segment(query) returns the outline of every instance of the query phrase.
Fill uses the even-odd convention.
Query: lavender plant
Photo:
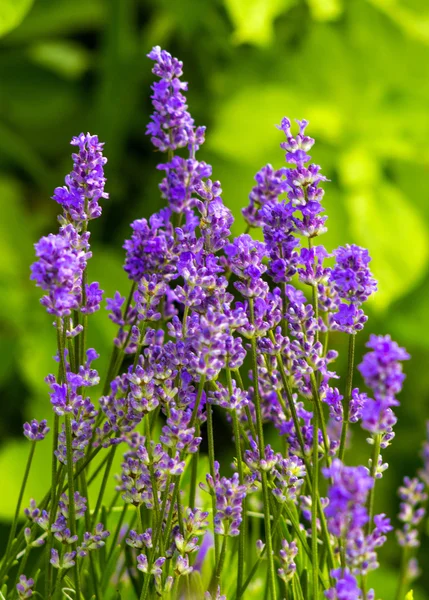
[[[91,134],[74,137],[73,170],[52,196],[62,209],[59,232],[40,239],[30,277],[44,293],[41,302],[54,319],[57,343],[57,372],[46,376],[53,418],[23,425],[30,453],[7,547],[0,566],[1,597],[5,600],[35,596],[46,598],[232,599],[261,598],[296,600],[372,600],[380,597],[368,586],[368,573],[378,568],[378,551],[393,528],[386,514],[374,514],[374,493],[387,466],[381,454],[394,439],[395,409],[404,379],[402,364],[410,356],[388,336],[371,336],[359,369],[369,393],[354,388],[355,340],[367,320],[363,306],[376,289],[367,250],[351,244],[330,253],[315,240],[327,230],[323,204],[325,178],[308,153],[315,141],[306,134],[307,121],[300,120],[295,134],[287,117],[280,123],[287,166],[275,171],[270,164],[259,170],[244,213],[246,232],[231,238],[232,214],[222,200],[221,182],[212,179],[212,167],[197,158],[206,130],[196,126],[187,108],[181,62],[157,46],[147,55],[154,61],[153,112],[147,131],[155,148],[166,157],[157,167],[164,174],[159,189],[168,206],[149,218],[134,221],[123,249],[130,290],[105,300],[109,317],[118,328],[104,384],[93,364],[100,355],[87,345],[88,318],[102,306],[103,292],[97,282],[89,282],[90,221],[101,216],[105,193],[103,144]],[[399,491],[401,504],[397,537],[403,556],[396,599],[403,599],[417,571],[416,554],[428,495],[429,451],[427,442],[423,451],[424,467],[417,478],[406,478]],[[51,488],[41,500],[30,499],[23,511],[26,484],[36,447],[52,432]],[[345,461],[352,426],[365,430],[372,454],[366,465],[348,466]],[[348,337],[348,368],[343,382],[333,368],[338,353],[330,347],[331,331]],[[222,440],[214,436],[214,412],[223,417],[222,438],[231,438],[235,447],[233,464],[219,464]],[[114,474],[113,461],[118,450],[123,456],[120,473]],[[88,487],[98,485],[97,502],[89,503]],[[104,502],[106,489],[117,489],[111,503]]]

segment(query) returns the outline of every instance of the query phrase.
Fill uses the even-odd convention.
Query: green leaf
[[[78,31],[90,30],[99,28],[104,21],[107,5],[103,0],[67,0],[38,0],[35,4],[33,9],[20,27],[16,29],[6,38],[5,42],[10,45],[21,43],[27,43],[32,39],[71,33]],[[6,0],[7,4],[22,3],[24,0]]]
[[[234,35],[234,42],[238,44],[245,43],[249,43],[257,45],[267,45],[273,40],[273,22],[279,15],[285,12],[296,3],[296,0],[225,0],[225,4],[235,28]]]
[[[18,26],[29,11],[33,3],[33,0],[2,0],[0,7],[0,36],[4,35]]]
[[[50,70],[67,79],[77,79],[89,68],[90,62],[90,55],[81,44],[65,40],[52,40],[33,44],[28,51],[30,57],[33,62]]]
[[[7,482],[7,493],[0,494],[0,518],[5,519],[11,519],[15,510],[24,472],[30,449],[30,443],[26,440],[7,443],[1,448],[0,455],[0,471],[5,482]],[[38,442],[24,496],[21,512],[22,518],[24,509],[29,503],[29,499],[34,498],[39,501],[46,492],[50,483],[50,469],[46,465],[50,465],[51,445],[52,444],[51,433],[44,442]]]
[[[414,597],[413,590],[410,590],[405,597],[405,600],[414,600]]]
[[[341,15],[343,11],[343,5],[342,0],[307,0],[308,4],[310,8],[313,19],[317,21],[330,21],[338,19]]]
[[[387,15],[396,25],[410,37],[429,45],[429,11],[425,0],[418,2],[414,11],[409,5],[409,0],[367,0]]]
[[[420,282],[426,271],[429,252],[429,238],[427,226],[423,217],[411,201],[395,186],[382,179],[375,157],[367,150],[354,149],[344,155],[339,164],[341,176],[349,191],[345,199],[350,218],[350,226],[352,233],[352,242],[367,247],[372,258],[371,267],[378,282],[378,291],[371,301],[376,309],[384,310],[395,300],[406,294]]]

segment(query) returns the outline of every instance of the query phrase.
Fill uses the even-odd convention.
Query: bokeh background
[[[190,109],[197,123],[207,125],[207,141],[199,156],[213,165],[214,177],[222,182],[224,200],[237,217],[233,232],[242,233],[241,207],[245,206],[255,172],[268,162],[279,168],[283,163],[280,132],[274,126],[285,116],[310,119],[310,134],[318,140],[312,154],[330,180],[325,186],[329,231],[324,240],[329,249],[351,241],[369,248],[380,290],[369,306],[370,321],[358,340],[358,360],[370,332],[389,333],[411,353],[394,444],[383,455],[391,467],[378,487],[378,508],[393,516],[399,511],[396,490],[404,474],[414,475],[420,464],[419,453],[429,415],[429,147],[429,6],[426,0],[35,0],[0,0],[0,470],[2,486],[0,497],[0,545],[4,539],[17,496],[28,447],[21,434],[23,421],[50,415],[48,391],[42,378],[52,370],[55,342],[50,320],[38,303],[39,293],[28,280],[34,242],[56,228],[57,205],[49,198],[71,167],[69,139],[83,130],[98,134],[106,143],[109,200],[92,230],[93,257],[89,274],[111,296],[117,288],[126,295],[129,287],[122,269],[122,247],[131,220],[149,215],[163,205],[157,187],[162,174],[154,168],[159,160],[144,132],[150,113],[151,64],[145,55],[155,43],[184,59]],[[374,581],[382,599],[392,598],[399,555],[393,536],[382,556],[384,566]],[[102,310],[92,320],[90,342],[103,354],[98,363],[103,374],[114,330]],[[39,498],[48,484],[50,444],[40,446],[28,492]],[[424,572],[416,598],[429,598],[428,547],[424,542],[420,555]],[[351,461],[367,462],[368,448],[358,434]],[[333,342],[345,358],[346,339],[340,335]],[[222,437],[222,426],[218,424],[217,437]],[[344,360],[337,367],[344,372]]]

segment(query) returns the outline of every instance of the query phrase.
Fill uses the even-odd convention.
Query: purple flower
[[[194,437],[195,431],[195,427],[189,427],[192,411],[190,410],[178,410],[173,407],[171,407],[170,415],[165,426],[162,429],[162,434],[160,437],[160,441],[166,446],[187,453],[197,453],[202,437]]]
[[[232,272],[242,279],[259,279],[266,269],[261,260],[267,253],[265,244],[257,241],[247,234],[243,234],[235,238],[232,243],[225,246],[224,250],[229,260],[229,266]]]
[[[199,225],[204,242],[204,247],[207,253],[214,253],[220,250],[227,244],[230,233],[230,229],[234,221],[233,216],[229,208],[224,205],[220,197],[216,195],[206,202],[196,201],[195,205],[201,217]],[[221,192],[220,185],[217,181],[216,190],[218,194]]]
[[[324,259],[330,256],[323,245],[319,245],[308,249],[303,247],[300,252],[300,262],[303,266],[298,268],[299,278],[305,284],[313,286],[325,281],[328,277],[330,271],[324,265]]]
[[[398,493],[401,500],[400,511],[398,518],[404,524],[402,530],[396,530],[398,542],[401,546],[410,548],[419,546],[420,542],[418,538],[419,533],[417,527],[426,514],[426,510],[424,506],[427,500],[428,496],[425,491],[425,484],[417,478],[410,479],[409,477],[404,477],[404,485],[399,488]]]
[[[314,139],[304,134],[309,122],[306,120],[296,121],[299,127],[299,133],[294,137],[291,131],[291,121],[286,117],[284,117],[278,129],[282,130],[285,134],[288,141],[281,143],[281,147],[287,151],[286,158],[286,162],[301,166],[310,160],[311,157],[306,153],[314,144]]]
[[[97,550],[105,545],[105,539],[110,536],[110,532],[104,529],[104,525],[100,523],[96,525],[94,533],[86,532],[85,531],[83,541],[77,549],[78,556],[82,557],[87,556],[88,552],[92,551]]]
[[[23,426],[24,436],[31,441],[42,441],[50,430],[47,426],[47,420],[45,419],[39,422],[37,420],[33,419],[30,423],[26,422]]]
[[[277,203],[280,197],[286,190],[286,183],[283,177],[285,169],[275,171],[271,164],[267,164],[256,174],[254,178],[257,184],[252,190],[249,196],[249,206],[242,210],[243,215],[249,226],[257,227],[267,220],[259,210],[269,203],[274,207]]]
[[[272,491],[277,500],[280,502],[296,501],[296,499],[304,482],[306,471],[303,461],[298,456],[292,455],[287,458],[280,457],[273,470],[274,478],[274,487]]]
[[[220,275],[223,271],[222,267],[219,263],[219,258],[212,254],[207,254],[203,251],[195,253],[187,251],[181,253],[179,259],[177,266],[178,272],[184,281],[183,285],[179,285],[174,289],[174,293],[177,300],[186,306],[201,311],[205,309],[209,306],[216,307],[222,305],[228,283],[225,277]]]
[[[362,428],[374,434],[382,434],[383,436],[382,447],[385,448],[394,436],[393,427],[396,423],[397,419],[391,408],[387,406],[380,400],[374,400],[371,398],[366,398],[363,405],[361,414],[362,420]]]
[[[322,399],[329,407],[331,418],[338,422],[343,421],[343,407],[342,403],[343,397],[337,388],[328,387]],[[364,393],[360,393],[358,388],[353,388],[349,406],[349,422],[356,423],[362,416],[363,407],[368,399],[367,395]]]
[[[189,557],[188,555],[182,556],[179,554],[176,559],[176,562],[174,572],[177,578],[178,577],[188,575],[193,571],[193,567],[189,565]]]
[[[294,207],[289,203],[284,202],[278,203],[271,202],[264,205],[259,212],[259,216],[263,229],[265,244],[270,257],[269,272],[275,283],[283,283],[288,282],[295,273],[298,260],[298,255],[295,249],[299,244],[299,240],[293,235],[296,229],[292,216],[295,211]]]
[[[374,481],[369,474],[367,469],[361,466],[355,467],[347,467],[338,459],[334,459],[330,468],[323,469],[324,477],[332,479],[332,484],[328,492],[329,503],[325,510],[328,521],[328,528],[330,532],[337,536],[345,535],[349,531],[355,528],[359,528],[366,524],[368,520],[368,514],[365,506],[369,490],[373,487]]]
[[[87,499],[78,492],[76,491],[74,495],[75,518],[78,519],[83,517],[87,509]],[[69,518],[69,497],[67,493],[63,493],[58,504],[59,510],[61,514],[67,519]]]
[[[333,252],[336,259],[336,263],[330,274],[330,280],[339,297],[354,304],[359,305],[366,301],[377,289],[377,284],[368,266],[371,259],[367,250],[358,246],[353,244],[340,247]]]
[[[217,383],[217,387],[216,391],[210,393],[211,402],[218,405],[227,410],[236,411],[240,414],[244,412],[245,407],[249,404],[249,393],[246,391],[238,387],[234,378],[232,381],[232,392],[230,393],[228,389]]]
[[[100,305],[102,301],[104,292],[100,288],[98,282],[94,282],[90,284],[86,284],[85,288],[86,292],[86,300],[85,305],[81,307],[81,312],[85,314],[92,314],[100,309]]]
[[[46,307],[48,312],[61,317],[69,315],[72,310],[78,309],[81,299],[81,293],[82,275],[88,260],[91,256],[88,243],[88,234],[79,235],[72,225],[68,225],[60,229],[59,233],[44,237],[35,245],[37,260],[31,267],[31,279],[35,281],[37,286],[48,292],[40,301]]]
[[[329,600],[362,600],[363,596],[355,578],[348,569],[343,570],[341,569],[331,570],[331,575],[337,580],[335,587],[324,592],[325,597]]]
[[[157,168],[166,171],[166,176],[160,185],[160,189],[163,197],[167,200],[169,206],[173,212],[182,213],[190,207],[194,193],[200,195],[200,191],[205,187],[204,179],[209,178],[212,173],[212,167],[206,163],[198,161],[194,158],[185,159],[175,155],[170,162],[163,164],[159,164]]]
[[[226,596],[222,594],[221,595],[221,590],[219,585],[216,591],[213,596],[209,591],[206,592],[204,596],[204,600],[227,600]]]
[[[287,141],[281,144],[282,148],[286,150],[286,161],[295,166],[285,170],[285,177],[287,185],[287,196],[293,206],[300,212],[301,216],[292,216],[297,232],[306,237],[314,237],[326,232],[325,222],[327,217],[320,214],[324,210],[321,204],[324,192],[318,185],[327,179],[320,174],[320,166],[313,164],[305,165],[311,158],[307,153],[315,141],[304,133],[309,121],[297,121],[299,128],[299,134],[294,137],[291,132],[291,125],[289,118],[284,117],[279,128],[285,133]]]
[[[239,530],[242,520],[243,501],[246,495],[247,491],[246,485],[240,485],[238,473],[236,473],[229,479],[225,477],[220,478],[219,471],[219,463],[215,461],[215,475],[214,479],[210,474],[206,475],[207,486],[200,484],[201,488],[207,491],[216,498],[216,513],[214,521],[216,533],[227,536],[235,536],[239,535]]]
[[[75,561],[76,553],[75,551],[67,552],[60,558],[58,551],[52,547],[51,552],[51,557],[50,562],[56,569],[65,570],[75,566]]]
[[[368,319],[361,308],[354,304],[347,304],[341,301],[338,305],[338,311],[329,316],[331,329],[344,332],[350,334],[354,334],[363,329],[364,325]]]
[[[244,459],[247,465],[252,471],[257,472],[260,470],[271,472],[281,457],[281,455],[274,453],[270,445],[267,445],[264,450],[264,456],[261,457],[257,442],[251,438],[249,438],[251,449],[245,451]]]
[[[171,211],[166,208],[151,216],[149,222],[145,219],[136,220],[130,225],[133,231],[131,239],[125,241],[123,247],[126,251],[126,258],[124,268],[130,279],[137,282],[144,276],[149,276],[153,274],[162,275],[166,278],[170,278],[175,273],[174,242],[173,228],[170,221]]]
[[[109,317],[112,321],[114,323],[121,326],[130,325],[134,321],[135,317],[135,309],[130,305],[127,310],[127,314],[123,314],[123,307],[126,300],[125,296],[121,296],[117,290],[113,298],[106,298],[106,309],[110,312]]]
[[[100,143],[97,136],[82,133],[78,136],[72,138],[71,144],[79,148],[79,152],[72,155],[74,164],[73,170],[65,179],[66,186],[55,188],[53,199],[57,201],[64,209],[64,216],[59,218],[62,224],[73,223],[79,231],[84,223],[100,216],[102,211],[99,200],[108,198],[108,194],[104,190],[106,180],[104,176],[104,166],[108,160],[102,154],[104,143]]]
[[[162,573],[162,567],[165,561],[165,557],[160,557],[155,560],[150,570],[150,573],[156,576],[160,576]],[[146,555],[140,554],[137,558],[137,569],[145,573],[149,573],[149,566],[148,561]]]
[[[147,548],[149,549],[153,547],[152,534],[152,529],[148,528],[146,531],[139,535],[136,531],[132,530],[129,531],[129,538],[126,539],[126,542],[128,545],[137,549]]]
[[[160,151],[174,150],[191,145],[196,149],[204,142],[204,128],[194,129],[194,122],[187,109],[186,99],[182,92],[187,90],[187,83],[181,81],[183,63],[156,45],[147,56],[155,62],[152,72],[161,80],[153,84],[152,104],[155,110],[147,127],[146,133],[151,136],[152,144]]]
[[[24,575],[20,575],[19,582],[16,586],[16,591],[17,589],[19,599],[22,600],[29,598],[34,594],[32,588],[34,585],[34,580],[30,578],[29,579]]]
[[[189,318],[188,331],[188,336],[186,342],[187,368],[191,375],[198,381],[203,374],[208,380],[215,379],[221,370],[225,366],[228,352],[227,343],[229,340],[229,321],[227,317],[222,314],[208,310],[205,314],[199,315],[195,313]]]
[[[295,557],[298,553],[298,548],[295,541],[288,543],[286,539],[281,539],[281,548],[279,553],[280,557],[280,561],[281,567],[277,571],[279,577],[286,583],[290,581],[293,577],[296,571]]]
[[[370,341],[365,345],[373,351],[365,354],[361,363],[358,368],[364,378],[366,385],[372,389],[374,394],[375,399],[381,402],[386,406],[392,406],[400,404],[395,397],[401,390],[405,375],[402,371],[401,361],[408,360],[410,357],[404,348],[399,347],[397,343],[391,340],[390,335],[382,336],[371,335]]]

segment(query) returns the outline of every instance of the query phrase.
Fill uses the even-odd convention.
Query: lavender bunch
[[[367,321],[363,306],[376,289],[368,251],[353,244],[329,252],[316,238],[327,231],[323,204],[325,176],[308,154],[315,142],[307,133],[308,121],[297,121],[297,129],[286,116],[280,123],[286,162],[279,170],[268,164],[258,171],[244,213],[248,230],[232,238],[233,215],[223,202],[221,183],[213,179],[211,166],[199,159],[206,129],[195,125],[188,109],[182,62],[157,46],[148,55],[153,62],[152,115],[146,130],[156,151],[165,154],[157,168],[162,172],[159,190],[167,205],[148,219],[136,219],[124,244],[124,266],[131,288],[106,299],[107,315],[117,328],[108,369],[103,381],[93,364],[100,355],[87,345],[88,321],[104,300],[98,282],[87,283],[90,269],[90,221],[102,215],[100,202],[106,199],[103,146],[95,136],[81,134],[74,139],[73,170],[52,197],[62,208],[59,232],[40,239],[30,276],[43,291],[42,304],[55,319],[58,373],[45,375],[52,412],[51,418],[24,424],[24,435],[32,445],[7,548],[0,565],[1,594],[6,600],[41,595],[45,598],[162,598],[169,600],[200,598],[255,598],[265,586],[267,598],[373,600],[376,593],[368,587],[367,575],[379,567],[378,552],[393,527],[385,513],[374,514],[375,487],[387,466],[380,454],[394,439],[395,409],[405,376],[401,365],[410,355],[387,336],[372,336],[359,368],[369,393],[354,387],[355,339]],[[401,599],[408,586],[427,498],[429,452],[426,443],[421,479],[406,479],[401,491],[399,543],[406,550],[398,593]],[[32,499],[24,512],[26,523],[17,529],[35,448],[52,432],[51,488],[40,501]],[[352,429],[365,431],[373,452],[366,465],[348,466],[345,461]],[[336,336],[349,336],[348,368],[345,376],[334,371],[337,352],[329,346]],[[230,465],[223,457],[224,440],[231,440],[235,452]],[[259,240],[252,237],[252,229],[261,229]],[[220,432],[214,428],[214,418],[222,423]],[[105,502],[108,489],[114,499]]]

